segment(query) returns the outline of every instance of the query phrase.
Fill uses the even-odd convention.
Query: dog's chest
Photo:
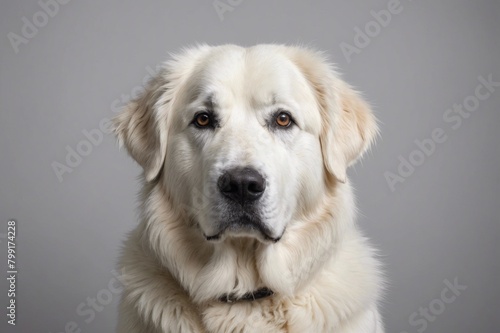
[[[209,333],[223,332],[252,333],[270,332],[281,333],[288,333],[287,327],[286,308],[282,302],[277,302],[271,299],[264,300],[249,302],[241,302],[229,304],[225,303],[214,303],[205,308],[202,314],[204,325]]]

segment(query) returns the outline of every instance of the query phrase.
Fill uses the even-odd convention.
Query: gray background
[[[2,1],[0,13],[0,232],[5,233],[7,220],[14,218],[18,224],[18,326],[7,327],[2,309],[0,332],[64,332],[65,324],[74,320],[83,332],[112,332],[116,321],[117,294],[89,323],[75,311],[79,304],[107,288],[122,240],[136,223],[136,214],[139,167],[117,147],[114,137],[108,134],[60,183],[51,166],[54,161],[65,163],[66,145],[74,149],[85,137],[82,131],[96,129],[103,118],[111,118],[122,97],[140,88],[144,77],[171,53],[194,42],[252,44],[266,42],[301,43],[325,50],[338,65],[347,80],[364,92],[382,122],[382,136],[375,147],[349,174],[355,186],[360,210],[359,223],[380,251],[390,281],[383,311],[388,332],[416,332],[422,325],[412,326],[408,319],[412,313],[440,298],[446,279],[468,286],[465,291],[426,327],[426,332],[500,332],[500,247],[497,242],[500,234],[500,87],[455,130],[442,119],[446,110],[473,94],[480,75],[500,82],[500,3],[496,1],[401,1],[402,10],[348,62],[340,47],[342,42],[354,45],[355,30],[374,20],[369,11],[386,9],[389,1],[233,1],[232,9],[219,18],[212,1],[73,1],[62,6],[16,54],[8,38],[9,31],[22,36],[23,16],[33,23],[33,15],[42,10],[37,1]],[[397,171],[400,156],[406,159],[418,148],[414,141],[429,138],[435,128],[442,128],[447,138],[392,192],[383,174]],[[6,271],[6,238],[0,233],[0,270]],[[0,279],[0,305],[7,306],[6,279]]]

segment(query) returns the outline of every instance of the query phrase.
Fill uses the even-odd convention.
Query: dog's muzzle
[[[221,196],[222,206],[218,230],[214,235],[205,235],[206,239],[212,241],[218,241],[224,233],[241,234],[257,233],[261,235],[263,240],[275,242],[279,241],[280,237],[273,236],[272,230],[261,220],[259,202],[266,189],[266,180],[263,175],[253,168],[249,167],[240,167],[227,170],[221,174],[217,181],[217,186]]]

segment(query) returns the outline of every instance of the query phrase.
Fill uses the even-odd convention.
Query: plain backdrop
[[[390,282],[382,310],[388,332],[499,333],[500,321],[500,133],[500,87],[478,87],[482,99],[474,98],[481,77],[500,83],[500,1],[446,1],[402,0],[397,7],[393,1],[267,1],[261,0],[179,1],[73,1],[55,6],[51,0],[0,1],[0,305],[0,332],[71,332],[75,323],[81,332],[113,332],[116,322],[119,296],[109,288],[121,243],[136,223],[139,166],[117,147],[115,137],[100,130],[101,121],[111,117],[135,93],[160,63],[185,45],[234,43],[247,46],[259,43],[287,43],[308,45],[327,52],[346,80],[362,91],[380,119],[382,136],[372,151],[348,173],[356,189],[361,227],[379,250]],[[6,224],[9,219],[17,220],[17,326],[6,325],[7,288],[6,273],[7,247]],[[443,302],[454,295],[446,291],[447,282],[467,286],[450,302]],[[66,162],[69,151],[79,151],[87,155]],[[472,111],[454,112],[465,102]],[[67,166],[59,178],[53,166]],[[429,143],[437,129],[441,142]],[[397,8],[390,18],[382,11]],[[85,133],[94,133],[94,144],[88,140]],[[97,298],[97,306],[88,305]]]

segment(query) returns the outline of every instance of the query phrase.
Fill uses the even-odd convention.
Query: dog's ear
[[[346,170],[348,166],[353,164],[370,146],[378,134],[378,128],[376,119],[369,106],[364,100],[359,93],[342,80],[322,53],[298,47],[287,50],[295,64],[301,69],[317,97],[318,106],[320,110],[322,119],[322,127],[320,135],[320,140],[324,164],[327,171],[334,176],[340,182],[346,182]]]
[[[325,103],[328,107],[325,113],[327,120],[320,138],[323,157],[326,169],[337,178],[340,182],[346,182],[346,171],[347,167],[353,164],[371,145],[378,134],[378,128],[376,119],[370,107],[357,91],[339,78],[330,83],[333,91],[328,97],[330,100]]]
[[[143,92],[135,99],[130,102],[119,115],[113,119],[115,132],[121,145],[124,144],[131,157],[135,159],[144,170],[145,179],[149,182],[155,179],[161,170],[164,163],[166,152],[168,104],[163,97],[167,89],[166,74],[164,70],[160,70],[158,74],[148,82]]]

